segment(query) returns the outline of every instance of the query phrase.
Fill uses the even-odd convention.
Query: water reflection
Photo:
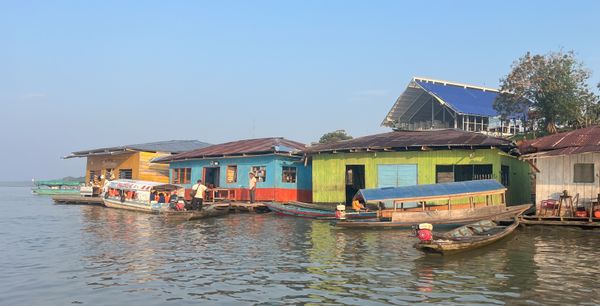
[[[97,304],[160,305],[171,302],[182,304],[319,304],[377,305],[426,303],[467,304],[600,304],[597,265],[600,251],[597,247],[600,231],[583,231],[576,229],[523,228],[507,239],[482,249],[448,257],[424,255],[412,247],[415,239],[409,230],[342,230],[332,227],[329,222],[255,214],[238,214],[215,219],[173,223],[156,216],[91,206],[53,206],[48,200],[24,194],[5,198],[1,204],[15,207],[0,215],[0,244],[11,246],[0,251],[0,264],[4,277],[0,289],[4,305],[36,304],[63,305],[72,303]]]

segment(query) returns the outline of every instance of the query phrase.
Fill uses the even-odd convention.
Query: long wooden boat
[[[172,208],[176,203],[183,204],[184,187],[177,185],[135,180],[128,180],[122,179],[109,182],[103,195],[105,207],[115,208],[161,215],[170,220],[191,220],[223,215],[229,212],[229,207],[214,206],[208,205],[199,211],[185,210],[177,210]],[[167,196],[157,197],[153,195],[162,193]]]
[[[336,226],[351,228],[408,228],[420,223],[430,223],[435,225],[458,226],[486,219],[498,220],[503,219],[510,219],[521,214],[532,206],[528,204],[515,206],[505,206],[505,187],[495,180],[477,180],[460,182],[420,185],[373,189],[361,189],[353,199],[367,203],[377,203],[382,207],[384,202],[392,202],[394,208],[379,210],[377,218],[370,220],[342,220],[335,222]]]
[[[32,188],[32,193],[38,195],[79,195],[80,191],[81,183],[76,181],[52,180],[47,180],[45,181],[34,181],[35,187]]]
[[[335,211],[308,207],[307,203],[303,203],[306,205],[298,205],[293,202],[287,203],[279,203],[271,202],[265,204],[270,210],[277,214],[282,215],[300,217],[322,219],[335,219],[336,215]],[[346,212],[346,218],[351,219],[362,219],[377,218],[377,211],[362,211],[360,212]]]
[[[516,217],[509,221],[482,220],[477,222],[462,226],[448,232],[441,234],[433,232],[433,239],[428,241],[421,241],[415,244],[415,247],[425,252],[430,252],[434,253],[447,254],[470,250],[491,244],[509,235],[518,227],[519,222]]]

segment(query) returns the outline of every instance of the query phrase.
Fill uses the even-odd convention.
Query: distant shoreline
[[[32,187],[34,186],[31,181],[0,181],[0,187]]]

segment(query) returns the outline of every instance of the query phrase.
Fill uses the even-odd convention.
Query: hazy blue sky
[[[0,180],[23,180],[84,174],[84,160],[60,160],[61,156],[75,150],[170,139],[196,139],[213,143],[256,137],[281,136],[304,142],[316,141],[326,131],[345,128],[353,137],[386,131],[378,125],[413,75],[496,87],[500,77],[508,73],[511,63],[527,51],[542,53],[562,48],[574,51],[594,73],[592,83],[600,82],[600,1],[295,1],[0,1],[0,46],[1,164]]]

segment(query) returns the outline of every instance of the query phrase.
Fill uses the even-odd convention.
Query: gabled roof
[[[506,139],[488,136],[483,134],[456,129],[440,129],[438,130],[397,131],[367,136],[326,144],[320,144],[309,147],[304,151],[308,154],[331,152],[389,151],[424,150],[434,149],[471,148],[489,148],[494,147],[506,152],[510,152],[517,147],[512,141]]]
[[[430,97],[447,106],[458,114],[485,116],[497,116],[497,112],[493,109],[493,104],[500,92],[495,89],[459,83],[416,77],[414,77],[409,84],[406,89],[399,97],[382,123],[383,126],[388,126],[393,127],[394,120],[411,114],[420,108],[420,105],[414,106],[418,102]]]
[[[489,116],[496,116],[497,114],[493,107],[493,103],[497,98],[499,91],[495,89],[487,88],[464,84],[418,78],[414,78],[415,82],[428,93],[445,102],[458,113]]]
[[[280,153],[289,154],[297,154],[306,147],[305,144],[280,137],[273,137],[271,138],[247,139],[219,144],[200,149],[169,156],[155,160],[154,162],[166,162],[179,161],[193,159],[227,157],[248,156],[270,154]]]
[[[210,144],[195,140],[170,140],[168,141],[163,141],[147,143],[102,148],[73,152],[64,158],[84,157],[98,155],[113,155],[120,154],[132,151],[153,152],[178,153],[211,146]]]
[[[539,156],[550,156],[574,154],[592,152],[600,152],[600,126],[597,125],[566,132],[559,133],[523,142],[519,147],[523,154],[531,154],[535,153]]]

